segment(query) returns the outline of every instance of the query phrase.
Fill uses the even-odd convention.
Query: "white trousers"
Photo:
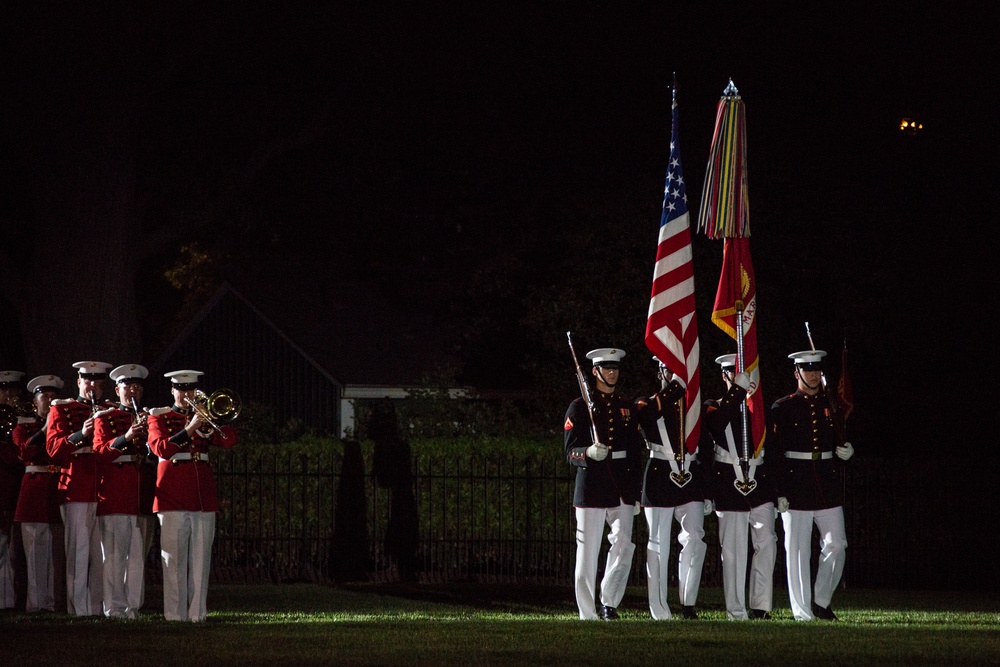
[[[103,578],[103,560],[101,542],[96,513],[97,502],[73,502],[63,504],[60,509],[65,528],[66,578],[67,592],[67,612],[72,615],[82,616],[102,614]]]
[[[25,551],[27,583],[26,611],[31,612],[41,610],[55,611],[55,572],[53,556],[53,533],[51,524],[30,522],[21,524],[21,533]]]
[[[668,578],[672,523],[675,518],[679,525],[678,541],[681,546],[678,563],[679,595],[680,604],[694,606],[697,600],[702,570],[707,548],[704,541],[704,501],[696,501],[675,507],[645,507],[644,511],[649,528],[649,537],[647,547],[647,575],[649,608],[653,620],[664,620],[672,618],[668,603]]]
[[[136,556],[136,545],[132,544],[132,550],[130,554],[130,559],[137,559],[131,564],[138,568],[141,564],[143,585],[138,587],[136,599],[130,599],[130,605],[137,611],[143,607],[145,599],[145,574],[146,560],[151,550],[158,521],[155,515],[140,514],[136,518],[141,540],[140,551]]]
[[[580,619],[593,620],[598,618],[596,607],[596,579],[601,540],[606,523],[610,528],[608,539],[611,546],[606,561],[604,576],[601,583],[601,601],[604,606],[618,607],[624,595],[635,549],[632,539],[634,505],[623,504],[613,508],[575,508],[577,522],[576,539],[575,590]]]
[[[835,590],[842,576],[847,543],[843,507],[812,511],[788,510],[782,514],[785,537],[788,588],[791,607],[795,620],[804,621],[813,620],[812,602],[823,607],[829,607]],[[811,585],[810,566],[813,523],[818,528],[820,552],[814,590]]]
[[[15,607],[16,603],[16,594],[14,582],[14,576],[13,557],[11,546],[11,536],[8,530],[0,529],[0,609],[10,609]]]
[[[109,617],[136,618],[143,599],[144,579],[144,567],[143,536],[136,515],[115,514],[98,517],[101,533],[104,558],[103,569],[103,592],[104,614]]]
[[[772,610],[773,598],[773,573],[776,557],[775,509],[773,503],[766,503],[746,512],[716,512],[718,519],[725,602],[728,618],[740,620],[748,619],[746,595],[748,540],[752,540],[754,554],[750,573],[749,590],[750,608],[768,612]]]
[[[163,576],[163,591],[164,615],[167,621],[180,621],[203,622],[207,615],[207,596],[212,549],[215,531],[215,512],[203,512],[171,511],[158,513],[161,529],[160,540]]]

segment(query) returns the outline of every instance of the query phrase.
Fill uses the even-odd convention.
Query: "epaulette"
[[[50,405],[63,405],[72,403],[77,401],[74,399],[64,398],[66,399],[55,399],[50,402]]]
[[[117,411],[117,408],[111,407],[110,408],[106,408],[97,412],[92,416],[96,417],[103,417],[116,411]]]
[[[18,424],[34,423],[38,420],[34,417],[20,416],[18,418]]]
[[[148,414],[151,416],[157,416],[166,414],[172,412],[172,408],[168,407],[159,407],[153,408],[148,410]]]
[[[772,407],[783,403],[793,398],[798,394],[793,393],[788,395],[787,395],[778,399],[774,401]]]

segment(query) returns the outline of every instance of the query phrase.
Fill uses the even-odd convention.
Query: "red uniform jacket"
[[[60,486],[65,492],[65,502],[96,502],[98,498],[98,487],[103,463],[94,458],[91,438],[85,438],[82,432],[83,423],[92,415],[92,406],[79,400],[65,399],[58,399],[51,402],[46,439],[46,448],[54,463],[64,468]],[[98,404],[103,408],[113,407],[107,404]]]
[[[95,421],[95,431],[93,441],[94,457],[104,464],[98,490],[98,515],[123,514],[136,515],[142,513],[144,501],[148,495],[147,513],[151,510],[152,498],[152,489],[145,489],[143,468],[153,468],[146,461],[147,443],[130,443],[125,438],[126,433],[135,421],[135,412],[120,406],[112,410],[99,413]]]
[[[199,456],[208,454],[210,445],[227,449],[232,448],[237,442],[236,432],[229,426],[221,426],[222,433],[214,433],[208,438],[196,434],[190,439],[184,428],[192,416],[176,407],[172,408],[157,408],[150,411],[148,436],[150,450],[159,457],[156,491],[153,508],[155,512],[176,511],[218,512],[217,487],[209,460],[198,460]],[[170,460],[179,454],[187,460]]]
[[[46,450],[45,443],[46,432],[41,419],[29,417],[21,417],[12,434],[12,438],[19,451],[20,458],[26,467],[22,481],[15,514],[15,521],[29,523],[61,523],[59,508],[63,501],[64,495],[59,486],[61,468],[53,463]]]

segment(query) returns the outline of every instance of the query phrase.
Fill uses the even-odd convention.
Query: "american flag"
[[[672,108],[672,126],[669,162],[667,171],[645,338],[646,347],[672,372],[686,383],[686,408],[685,425],[687,450],[692,453],[696,450],[700,435],[701,399],[699,361],[700,354],[695,309],[693,265],[688,207],[678,141],[678,114],[675,84]]]

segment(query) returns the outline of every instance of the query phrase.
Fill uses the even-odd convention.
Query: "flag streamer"
[[[698,228],[710,238],[716,239],[750,235],[746,157],[745,106],[731,79],[717,106],[715,126],[702,194]]]

